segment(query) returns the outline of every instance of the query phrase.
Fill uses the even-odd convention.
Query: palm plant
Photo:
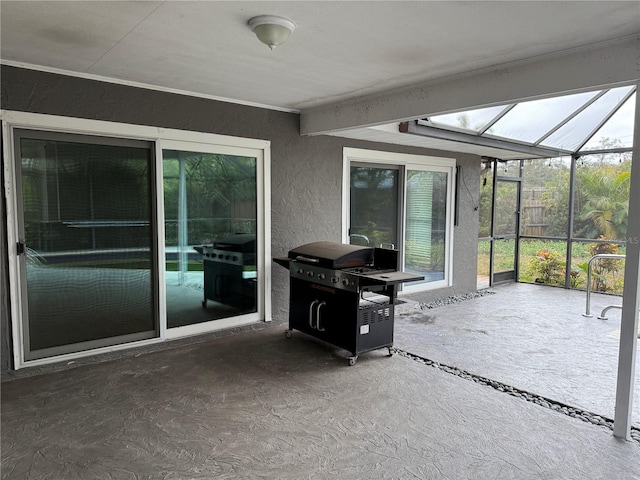
[[[583,174],[581,179],[583,192],[588,194],[577,218],[583,222],[578,235],[587,238],[595,238],[602,236],[611,239],[622,239],[626,235],[628,215],[628,196],[630,181],[630,172],[626,171],[615,173],[615,171],[609,172],[606,167],[603,173],[601,169],[589,174]]]

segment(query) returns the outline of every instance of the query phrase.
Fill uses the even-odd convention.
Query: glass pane
[[[599,92],[584,93],[524,102],[518,104],[490,128],[486,133],[498,136],[530,143],[534,143],[554,127],[595,96]]]
[[[481,130],[492,120],[507,107],[503,105],[467,111],[430,117],[429,120],[434,123],[472,130],[477,132]]]
[[[512,239],[499,239],[494,241],[494,274],[509,271],[513,271],[515,267],[515,239],[511,238]]]
[[[496,174],[500,177],[513,177],[517,178],[520,177],[520,160],[510,160],[508,161],[499,161],[496,170]]]
[[[167,320],[169,328],[195,324],[256,311],[257,253],[256,245],[257,209],[256,158],[169,150],[163,150],[165,225]]]
[[[491,237],[491,224],[492,212],[493,190],[493,162],[483,163],[480,178],[480,189],[479,212],[479,238]]]
[[[521,234],[527,236],[546,236],[567,238],[568,232],[569,195],[571,159],[567,156],[553,159],[541,159],[525,160],[523,168],[523,188],[521,214]]]
[[[584,290],[587,284],[588,264],[593,255],[604,254],[625,255],[626,250],[624,245],[610,242],[584,242],[576,241],[572,243],[572,287]],[[624,284],[624,276],[625,260],[614,258],[605,258],[593,261],[591,276],[592,280],[591,287],[593,291],[602,292],[618,295],[622,295]]]
[[[621,87],[611,90],[597,100],[549,137],[542,142],[543,145],[574,151],[586,140],[588,136],[606,116],[610,114],[616,106],[633,87]]]
[[[628,217],[631,159],[631,152],[626,153],[586,155],[580,158],[576,167],[576,180],[574,204],[575,213],[574,230],[574,237],[579,238],[594,239],[623,240],[626,236]]]
[[[477,274],[477,287],[478,289],[490,287],[490,252],[491,240],[480,240],[478,243]]]
[[[518,188],[518,184],[515,182],[498,181],[496,189],[494,232],[494,236],[505,235],[511,235],[516,234],[517,216]]]
[[[398,249],[397,227],[398,197],[398,179],[399,171],[395,169],[355,166],[351,166],[350,176],[350,244]]]
[[[151,220],[152,216],[150,188],[151,149],[143,148],[20,138],[20,144],[24,232],[27,249],[27,288],[28,316],[27,355],[30,359],[155,336],[156,328],[152,274],[153,265]]]
[[[635,102],[636,94],[633,94],[624,104],[602,127],[587,143],[581,150],[601,150],[609,148],[622,148],[627,147],[631,148],[633,145],[633,135],[635,111]]]
[[[444,279],[446,248],[446,207],[448,174],[441,172],[436,172],[409,170],[407,174],[406,199],[405,254],[405,270],[411,272],[418,273],[425,276],[425,281],[416,283],[432,282]]]
[[[519,281],[529,283],[534,283],[555,286],[565,286],[566,258],[567,241],[542,240],[536,239],[524,239],[520,241],[520,249],[519,253],[520,257]]]

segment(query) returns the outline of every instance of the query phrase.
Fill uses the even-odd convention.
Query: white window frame
[[[402,246],[401,268],[404,269],[405,264],[404,251],[406,220],[406,176],[408,170],[424,170],[448,173],[450,179],[447,186],[447,208],[445,221],[447,230],[445,250],[445,278],[439,281],[403,286],[401,294],[432,290],[453,286],[453,249],[455,194],[454,187],[456,180],[456,158],[428,156],[352,148],[346,146],[343,150],[342,214],[342,240],[345,244],[349,242],[350,208],[350,171],[352,163],[378,165],[382,166],[386,165],[399,166],[403,172],[404,178],[401,183],[403,190],[401,194],[401,204],[402,216],[399,240]]]
[[[9,260],[9,273],[14,369],[18,369],[74,360],[79,358],[164,342],[168,340],[271,320],[271,261],[271,220],[269,204],[271,196],[270,141],[164,128],[5,110],[0,110],[3,132],[3,166],[5,178],[7,225],[7,249]],[[156,201],[158,206],[155,220],[157,225],[159,316],[159,336],[151,339],[32,360],[25,361],[22,325],[22,281],[17,253],[18,231],[16,184],[13,137],[13,129],[25,129],[85,135],[92,135],[148,141],[154,143],[156,168]],[[165,265],[164,224],[162,153],[163,149],[177,149],[248,156],[257,158],[258,235],[258,287],[257,312],[186,327],[168,329],[166,315]]]

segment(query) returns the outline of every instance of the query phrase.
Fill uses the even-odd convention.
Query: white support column
[[[631,171],[625,268],[623,304],[621,323],[616,400],[614,423],[614,436],[621,438],[630,439],[630,430],[632,422],[633,395],[638,337],[638,319],[640,303],[640,283],[639,279],[640,263],[640,91],[636,96],[636,102],[634,136],[634,145]],[[640,90],[640,82],[637,85]]]

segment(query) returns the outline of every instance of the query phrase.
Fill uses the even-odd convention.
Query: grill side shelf
[[[287,257],[273,257],[273,261],[279,265],[287,269],[289,269],[291,259]]]
[[[360,279],[360,286],[370,286],[377,285],[388,286],[415,281],[424,280],[424,276],[403,272],[393,271],[395,272],[376,273],[378,274],[357,275]]]

